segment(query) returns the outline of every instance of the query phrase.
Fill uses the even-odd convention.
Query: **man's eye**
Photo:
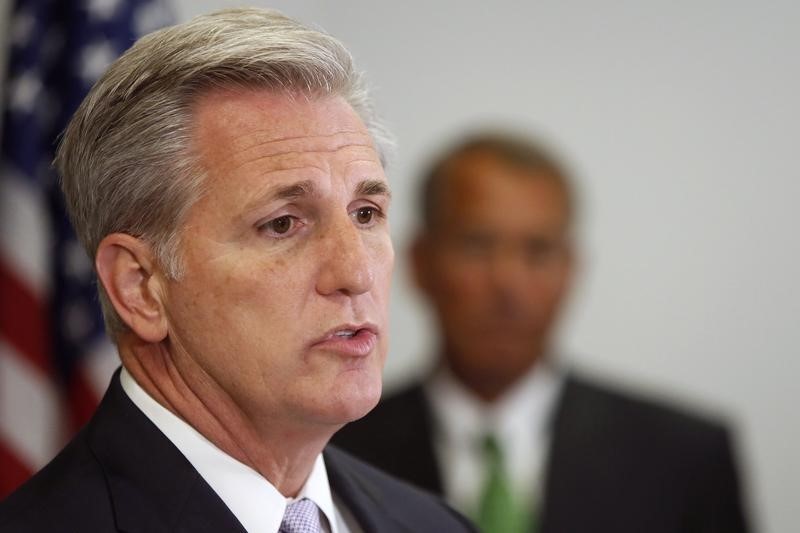
[[[479,234],[470,234],[464,235],[457,242],[459,251],[470,256],[477,256],[484,255],[490,252],[494,245],[494,241],[490,236]]]
[[[265,228],[274,234],[281,235],[285,234],[293,228],[295,224],[295,218],[289,215],[285,215],[269,221],[264,225]]]
[[[543,263],[556,258],[561,250],[557,242],[543,238],[537,238],[535,239],[530,239],[524,246],[524,253],[527,259],[531,263]]]
[[[356,220],[359,224],[365,225],[371,223],[375,217],[379,216],[378,210],[374,207],[365,206],[359,208],[355,211],[354,216]]]

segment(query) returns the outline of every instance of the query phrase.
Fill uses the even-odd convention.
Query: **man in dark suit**
[[[148,35],[114,63],[89,94],[67,128],[56,160],[73,223],[96,267],[107,326],[123,362],[92,421],[51,463],[0,505],[0,530],[5,532],[98,531],[170,531],[329,532],[472,531],[470,524],[439,501],[327,445],[335,430],[369,411],[379,400],[386,348],[387,304],[393,255],[386,216],[390,195],[383,169],[386,143],[351,57],[338,41],[274,12],[243,8],[220,12]]]
[[[563,369],[553,357],[551,335],[574,273],[575,254],[573,240],[575,197],[564,170],[546,150],[522,137],[501,133],[481,133],[459,144],[438,160],[424,179],[421,197],[423,228],[412,249],[415,280],[430,301],[438,319],[441,338],[438,364],[431,376],[385,399],[367,417],[348,425],[334,437],[334,442],[364,459],[419,486],[443,495],[490,533],[536,531],[540,533],[582,532],[637,533],[681,532],[732,533],[747,531],[731,445],[724,426],[596,383]]]

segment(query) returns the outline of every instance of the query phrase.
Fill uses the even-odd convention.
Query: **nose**
[[[324,255],[320,261],[317,285],[317,291],[324,295],[342,294],[351,296],[365,293],[373,287],[375,279],[375,263],[377,259],[371,254],[365,242],[363,232],[354,226],[351,219],[347,216],[346,220],[332,227],[320,237],[322,241],[321,251]]]
[[[511,297],[520,296],[520,287],[524,285],[529,273],[521,254],[511,246],[497,246],[489,261],[489,270],[492,283],[498,293]]]

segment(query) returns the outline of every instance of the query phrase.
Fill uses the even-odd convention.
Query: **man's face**
[[[394,256],[386,217],[389,201],[388,185],[371,137],[351,107],[340,98],[309,99],[262,91],[219,91],[203,96],[194,108],[194,148],[207,175],[202,198],[192,207],[181,233],[185,274],[180,280],[168,282],[166,296],[171,352],[181,374],[202,400],[214,400],[216,395],[234,403],[257,426],[339,425],[364,415],[380,398],[382,367],[386,356],[388,295]]]
[[[445,166],[433,227],[415,248],[415,265],[418,282],[433,304],[442,330],[446,360],[456,374],[470,384],[484,388],[487,396],[498,394],[525,372],[544,351],[570,278],[571,256],[568,240],[569,216],[565,190],[550,176],[519,169],[490,153],[474,151],[458,157]]]

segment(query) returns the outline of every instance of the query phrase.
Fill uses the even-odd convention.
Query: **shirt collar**
[[[546,434],[551,411],[563,381],[563,372],[549,364],[541,363],[534,366],[510,389],[493,403],[483,401],[462,385],[445,366],[440,367],[426,384],[425,390],[444,438],[453,443],[461,442],[465,445],[472,445],[489,432],[502,440],[510,440],[521,431],[532,432],[537,436]]]
[[[285,498],[267,479],[253,469],[230,456],[218,448],[195,429],[161,405],[144,390],[123,367],[120,378],[123,389],[132,401],[181,452],[223,501],[247,531],[251,533],[278,532],[287,504],[294,500]],[[312,500],[320,509],[327,519],[331,533],[338,533],[334,507],[324,461],[321,453],[316,459],[311,474],[298,495]]]
[[[304,497],[313,501],[320,509],[329,522],[331,533],[338,533],[337,523],[333,501],[324,461],[321,453],[317,458],[313,469],[305,485],[298,495],[297,499]]]

